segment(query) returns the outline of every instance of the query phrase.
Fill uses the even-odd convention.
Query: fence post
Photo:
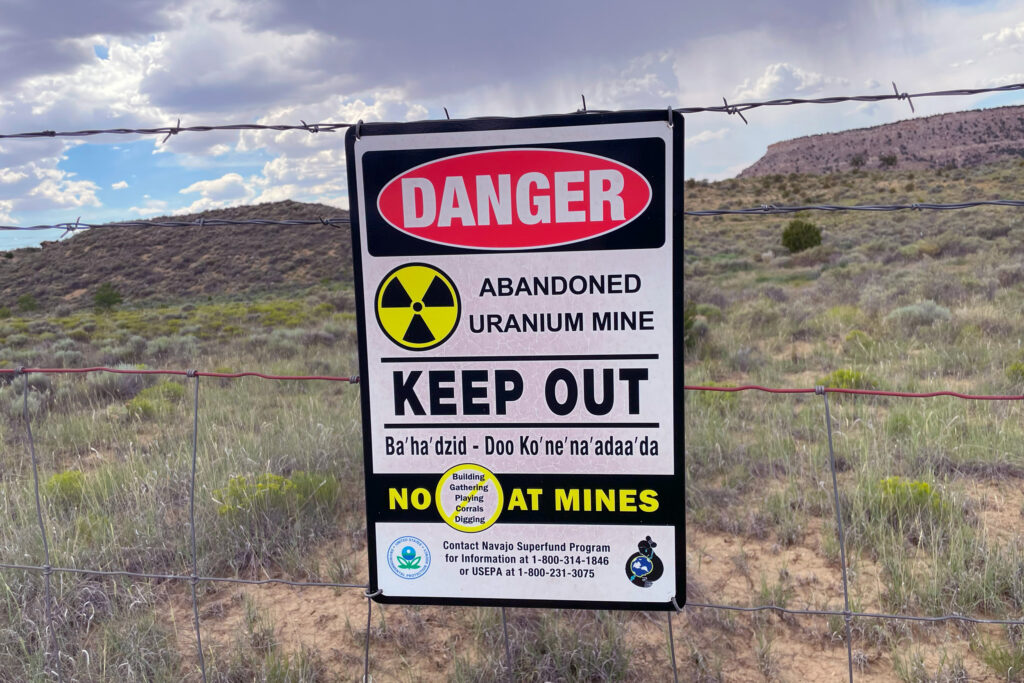
[[[505,607],[501,607],[501,614],[505,651],[507,675],[509,681],[514,681],[514,668],[511,653],[511,649]]]
[[[672,612],[667,612],[669,648],[669,652],[671,659],[674,683],[678,683],[679,680],[677,666],[677,661],[674,644],[674,639],[672,619]]]
[[[845,538],[842,520],[840,498],[839,499],[829,404],[825,387],[820,385],[815,387],[815,393],[822,396],[824,403],[828,444],[829,460],[833,489],[841,558],[841,568],[844,603],[844,616],[848,661],[848,668],[849,682],[853,683],[853,661],[851,635],[851,614],[849,600],[847,569],[845,550]]]
[[[382,589],[379,589],[371,594],[368,589],[363,593],[367,599],[367,624],[365,640],[364,659],[364,666],[363,683],[370,683],[371,680],[369,672],[369,663],[371,632],[371,624],[372,606],[373,602],[372,598],[382,593]]]
[[[199,407],[199,377],[196,370],[191,369],[186,372],[186,376],[194,379],[193,405],[194,409],[193,423],[191,473],[189,495],[189,523],[191,539],[191,549],[192,573],[190,578],[192,602],[198,661],[203,682],[207,681],[203,649],[201,639],[200,622],[198,604],[197,586],[199,581],[198,572],[196,531],[195,520],[195,492],[197,461],[197,454]]]
[[[15,372],[23,377],[23,403],[22,416],[24,421],[28,442],[33,474],[34,491],[37,517],[43,544],[45,563],[43,567],[45,611],[45,633],[44,640],[48,642],[49,650],[44,652],[44,659],[47,663],[53,655],[56,659],[54,668],[58,681],[62,680],[60,660],[60,653],[52,618],[51,578],[52,570],[48,545],[48,538],[43,517],[39,488],[39,480],[36,454],[35,450],[28,405],[29,386],[28,381],[28,373],[24,367],[19,367]]]

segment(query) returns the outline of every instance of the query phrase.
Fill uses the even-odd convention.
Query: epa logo
[[[389,567],[398,576],[404,579],[416,579],[424,575],[430,566],[431,555],[428,547],[422,540],[412,536],[403,536],[392,542],[387,551],[387,559]]]
[[[653,549],[658,545],[648,536],[638,544],[638,551],[632,554],[627,561],[625,567],[626,576],[634,585],[644,588],[649,587],[662,576],[664,569],[662,561]]]

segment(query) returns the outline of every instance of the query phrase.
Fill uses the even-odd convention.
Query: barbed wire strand
[[[927,203],[860,205],[815,204],[811,205],[784,205],[764,204],[754,207],[735,209],[716,209],[684,211],[683,215],[696,218],[735,215],[780,215],[807,212],[885,212],[908,211],[949,211],[991,206],[1024,208],[1024,200],[1008,199],[996,199],[949,203]],[[92,229],[119,228],[178,228],[244,226],[307,227],[327,225],[338,227],[351,225],[350,219],[343,217],[312,219],[285,219],[263,218],[237,219],[214,219],[200,218],[188,221],[123,221],[107,223],[83,223],[79,221],[28,226],[0,225],[0,231],[30,231],[65,230],[65,234]]]
[[[17,139],[75,137],[86,137],[100,135],[140,135],[165,136],[161,144],[181,133],[208,132],[279,131],[302,131],[312,134],[340,131],[363,123],[337,122],[309,124],[300,119],[300,124],[232,124],[181,126],[180,117],[174,126],[144,128],[119,128],[58,131],[53,130],[0,134],[0,139]],[[815,98],[785,98],[729,104],[723,96],[723,105],[707,106],[674,107],[673,111],[681,114],[698,113],[723,113],[729,115],[738,115],[747,123],[743,113],[757,108],[814,104],[836,104],[848,102],[879,102],[893,100],[907,100],[914,112],[912,99],[954,96],[958,97],[1024,90],[1024,83],[1018,83],[980,88],[969,88],[913,93],[901,92],[893,82],[893,94],[850,95]],[[575,112],[584,115],[609,112],[584,108]],[[481,120],[500,117],[476,117]]]
[[[817,386],[814,392],[822,396],[824,403],[829,462],[833,487],[835,509],[839,541],[844,607],[845,637],[848,657],[849,681],[853,683],[853,663],[849,593],[844,530],[843,526],[840,499],[838,489],[830,412],[827,394],[822,386]]]
[[[29,390],[28,375],[23,373],[22,399],[23,405],[22,410],[32,467],[35,502],[37,516],[43,547],[45,563],[42,568],[44,588],[45,614],[45,627],[44,642],[48,643],[49,651],[44,654],[44,666],[50,666],[50,657],[55,657],[54,670],[59,681],[63,681],[60,657],[60,649],[53,623],[52,612],[51,578],[52,570],[47,531],[44,522],[41,502],[37,459],[30,417],[28,400]]]
[[[203,683],[207,681],[205,662],[202,644],[198,600],[198,568],[195,511],[195,494],[199,417],[199,379],[194,370],[189,370],[188,375],[194,379],[193,406],[193,419],[191,473],[189,491],[189,525],[191,545],[192,574],[190,582],[198,662]]]

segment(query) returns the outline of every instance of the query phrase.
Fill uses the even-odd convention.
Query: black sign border
[[[360,377],[369,378],[367,335],[367,317],[364,302],[359,200],[356,176],[355,141],[363,136],[443,133],[663,121],[672,127],[673,178],[671,224],[667,229],[673,232],[672,274],[673,306],[679,309],[683,301],[683,231],[684,119],[680,113],[669,109],[551,115],[515,118],[495,117],[398,123],[360,123],[349,128],[345,137],[346,162],[349,194],[355,299],[357,320]],[[680,495],[676,501],[664,501],[674,507],[675,531],[675,576],[677,595],[669,602],[622,602],[614,601],[390,596],[380,593],[378,584],[377,547],[373,511],[369,509],[370,497],[366,497],[366,524],[369,582],[368,597],[382,604],[436,605],[590,609],[634,611],[678,611],[686,604],[686,545],[684,496]],[[676,310],[673,319],[673,387],[677,394],[674,406],[674,473],[680,480],[680,490],[685,488],[685,447],[682,390],[684,384],[682,315]],[[365,486],[368,493],[374,476],[369,392],[361,391]]]

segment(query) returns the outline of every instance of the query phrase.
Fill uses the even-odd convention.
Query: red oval
[[[541,148],[517,148],[480,151],[441,158],[411,169],[390,180],[377,196],[378,213],[395,228],[424,241],[466,248],[496,250],[540,248],[568,244],[602,235],[623,227],[643,213],[653,197],[648,179],[631,167],[608,158],[576,151]]]

